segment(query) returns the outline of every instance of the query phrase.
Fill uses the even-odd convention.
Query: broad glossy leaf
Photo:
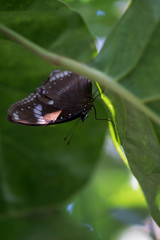
[[[6,1],[0,0],[0,22],[14,30],[30,40],[43,47],[49,50],[59,54],[68,56],[81,61],[86,62],[90,61],[93,55],[96,51],[93,37],[90,34],[81,16],[76,12],[70,9],[64,4],[58,1],[47,0],[39,2],[38,0],[34,0],[19,2],[18,0],[14,1]]]
[[[142,102],[149,108],[160,116],[160,110],[159,106],[160,98],[160,83],[159,79],[160,73],[160,68],[159,64],[160,60],[160,1],[140,0],[142,1],[135,0],[108,38],[101,52],[95,60],[95,66],[109,75],[116,81],[125,88],[141,99]],[[131,169],[141,185],[148,202],[150,210],[155,220],[160,224],[160,203],[159,190],[160,186],[159,182],[160,174],[160,127],[154,123],[145,115],[130,104],[125,102],[117,96],[113,95],[108,91],[108,95],[111,94],[111,98],[116,111],[116,122],[121,142],[126,154]]]
[[[9,209],[6,211],[42,206],[40,207],[56,204],[64,200],[84,185],[93,170],[94,166],[96,162],[102,145],[107,124],[106,122],[96,122],[92,111],[90,118],[85,121],[84,124],[80,123],[76,130],[70,145],[68,147],[63,139],[73,126],[73,122],[52,127],[30,127],[15,125],[6,120],[7,110],[10,104],[26,96],[34,89],[35,85],[39,86],[41,81],[45,79],[51,71],[46,72],[45,67],[49,69],[45,63],[41,69],[43,63],[31,54],[24,51],[23,55],[19,55],[19,61],[15,65],[15,70],[9,72],[9,68],[1,63],[1,69],[4,68],[3,79],[1,79],[0,91],[1,101],[3,105],[1,109],[1,162],[3,162],[1,169],[1,175],[2,191],[1,200],[5,202],[3,208]],[[4,57],[9,60],[11,53]],[[19,64],[22,70],[19,73]],[[23,63],[22,59],[25,55],[25,60]],[[25,64],[28,60],[30,65]],[[16,46],[16,50],[11,48],[18,51],[18,47]],[[32,67],[34,64],[34,70]]]
[[[53,67],[47,64],[37,57],[20,46],[2,36],[0,43],[0,50],[1,54],[0,63],[1,76],[0,83],[0,99],[2,104],[0,109],[1,117],[1,145],[0,149],[1,169],[1,213],[7,212],[9,213],[21,210],[40,207],[44,207],[58,204],[80,189],[86,182],[90,176],[97,161],[103,141],[107,124],[106,122],[96,122],[92,112],[90,118],[84,124],[80,123],[76,130],[71,144],[68,147],[63,140],[69,131],[73,126],[73,122],[52,127],[32,127],[20,126],[9,123],[6,119],[7,111],[9,107],[12,103],[25,97],[43,82],[48,76]],[[80,59],[86,62],[91,56],[93,52],[93,39],[88,32],[80,16],[69,9],[63,4],[56,1],[50,1],[40,2],[35,0],[22,3],[18,1],[0,1],[1,11],[0,20],[4,23],[11,27],[38,44],[49,49],[55,50],[60,53]],[[60,45],[54,49],[54,45],[56,42]],[[83,52],[78,41],[83,45]],[[81,38],[77,37],[76,33],[80,34]],[[66,35],[73,40],[70,42]]]
[[[1,213],[13,213],[19,210],[47,207],[61,202],[82,187],[91,174],[98,159],[105,132],[106,123],[98,123],[93,120],[93,114],[76,132],[71,147],[67,148],[62,139],[70,128],[72,124],[45,128],[34,128],[12,125],[4,119],[8,108],[11,103],[24,97],[44,80],[52,68],[14,43],[2,38],[1,43],[2,56],[0,62],[2,76],[0,90],[1,102],[4,103],[1,109],[1,146],[0,150],[1,162]],[[115,80],[139,97],[153,110],[159,113],[159,97],[158,93],[159,85],[157,78],[159,71],[158,65],[159,57],[158,51],[159,43],[159,15],[160,6],[158,1],[144,0],[140,1],[135,0],[108,39],[102,51],[95,61],[95,66],[108,74]],[[144,191],[154,217],[159,223],[159,182],[159,139],[160,129],[132,106],[112,94],[111,98],[116,110],[116,121],[120,138],[132,170],[139,181]],[[1,21],[35,42],[46,48],[87,62],[91,55],[91,45],[87,41],[85,46],[90,52],[83,52],[81,46],[72,44],[74,32],[61,32],[56,41],[52,42],[55,35],[47,39],[51,34],[50,18],[45,22],[53,13],[53,1],[46,1],[42,5],[36,4],[40,1],[31,1],[19,5],[15,1],[14,12],[12,12],[13,2],[3,4],[4,10],[8,10],[7,18],[3,11],[0,17]],[[82,27],[76,22],[84,23],[79,19],[69,17],[71,23],[75,26],[74,30]],[[58,8],[61,16],[66,17],[65,12]],[[149,84],[154,87],[145,88]],[[146,75],[146,65],[149,69]],[[67,16],[62,25],[66,23]],[[148,81],[153,77],[153,82]],[[43,22],[40,28],[36,28]],[[23,23],[27,27],[23,29]],[[26,16],[23,10],[27,11]]]
[[[72,9],[76,9],[81,15],[86,23],[89,29],[94,36],[105,37],[107,36],[113,26],[120,17],[124,11],[127,5],[130,1],[126,0],[114,1],[116,0],[89,0],[85,1],[81,0],[63,0],[63,2],[66,2]]]

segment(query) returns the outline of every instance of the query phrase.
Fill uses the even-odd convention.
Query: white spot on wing
[[[36,115],[37,114],[41,115],[41,111],[40,111],[36,108],[34,108],[33,111]]]
[[[40,124],[43,125],[48,123],[43,119],[38,119],[37,124]]]
[[[72,72],[68,71],[64,71],[64,75],[66,76],[70,74]]]
[[[57,74],[55,75],[57,79],[61,77],[60,74]]]
[[[43,105],[40,104],[36,105],[36,106],[33,110],[34,113],[37,114],[41,115],[42,113],[42,106]]]
[[[38,114],[34,114],[35,117],[39,119],[43,119],[43,117],[42,116]]]
[[[49,81],[51,82],[55,80],[56,79],[53,75],[53,77],[51,77]]]
[[[39,104],[35,106],[37,107],[36,108],[40,111],[42,111],[42,106],[43,105]]]
[[[59,73],[60,77],[64,77],[64,72],[61,72]]]
[[[18,114],[14,113],[13,114],[15,120],[19,120],[19,118]]]
[[[50,105],[53,105],[55,103],[53,102],[55,101],[52,100],[48,101],[49,106]]]

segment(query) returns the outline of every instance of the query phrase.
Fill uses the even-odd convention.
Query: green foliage
[[[4,4],[0,2],[2,10],[0,16],[0,22],[4,24],[29,39],[41,46],[55,52],[59,54],[65,55],[84,62],[91,60],[92,55],[95,51],[95,46],[93,42],[93,37],[89,33],[86,26],[85,26],[82,18],[75,12],[68,9],[68,7],[63,4],[56,1],[49,0],[41,2],[32,0],[27,2],[25,1],[14,1],[14,3],[8,1]],[[83,51],[79,50],[83,47]]]
[[[2,151],[3,167],[5,172],[4,187],[2,199],[8,199],[9,203],[8,206],[10,210],[29,208],[57,204],[67,198],[71,194],[83,185],[90,175],[93,170],[94,166],[98,159],[98,157],[105,133],[105,123],[95,123],[93,115],[90,120],[80,125],[76,132],[73,140],[71,146],[67,147],[63,139],[72,127],[72,123],[65,124],[61,126],[47,127],[35,127],[15,126],[6,121],[7,109],[12,102],[25,97],[48,76],[52,68],[48,65],[29,52],[10,41],[2,39],[1,42],[1,52],[4,57],[0,61],[2,72],[1,87],[0,91],[1,99],[6,99],[3,105],[3,109],[1,121],[2,131],[1,129],[2,138],[1,142],[2,146]],[[75,19],[79,18],[77,29],[81,28],[86,30],[82,20],[78,14],[73,14],[68,9],[68,15],[75,15]],[[92,39],[88,33],[85,37],[87,39],[86,46],[88,41],[92,44]],[[18,26],[20,30],[23,22],[24,24],[24,17]],[[94,136],[101,136],[98,142]],[[81,55],[81,50],[77,50],[76,54]],[[52,14],[57,6],[54,3],[54,8]],[[83,58],[87,62],[87,55]],[[51,40],[55,41],[53,35]],[[11,201],[16,197],[17,200]],[[59,27],[61,30],[61,21]],[[3,194],[7,194],[6,198]],[[62,4],[62,9],[65,7]],[[11,25],[14,25],[12,20]],[[90,50],[90,55],[93,53]],[[39,22],[39,29],[41,24]],[[72,37],[71,27],[70,31]],[[72,46],[74,49],[74,42]],[[32,35],[28,29],[29,33]]]
[[[103,49],[95,60],[95,66],[108,74],[116,81],[140,98],[142,102],[159,115],[160,115],[159,102],[160,104],[160,83],[159,79],[160,71],[159,63],[160,59],[159,45],[160,39],[159,25],[160,15],[160,2],[158,1],[145,1],[134,1],[130,8],[125,14],[118,25],[113,31],[106,42]],[[126,102],[122,101],[116,96],[112,95],[111,99],[116,109],[117,124],[119,135],[121,139],[121,143],[124,148],[131,169],[141,185],[147,198],[148,203],[153,216],[160,225],[159,218],[160,214],[159,203],[160,202],[159,195],[160,153],[160,149],[159,145],[160,139],[158,134],[160,127],[152,122],[143,114]],[[143,24],[143,32],[142,29],[142,22]]]
[[[147,216],[146,205],[140,189],[135,192],[129,182],[130,174],[122,165],[118,156],[105,151],[106,143],[105,138],[108,131],[108,123],[101,121],[95,121],[92,111],[85,123],[79,125],[69,146],[66,145],[63,139],[72,126],[73,122],[57,126],[43,127],[30,127],[14,125],[6,121],[7,109],[12,103],[25,97],[44,81],[54,67],[2,34],[0,38],[0,70],[1,74],[0,83],[0,97],[1,101],[0,114],[1,131],[0,140],[0,204],[0,233],[4,240],[15,239],[79,239],[110,239],[126,226],[128,211],[132,223],[139,223]],[[152,114],[160,121],[160,83],[159,79],[160,73],[160,35],[159,31],[160,17],[160,0],[135,0],[116,24],[117,19],[120,15],[114,2],[109,0],[100,0],[76,1],[72,0],[58,1],[49,0],[45,1],[34,0],[26,1],[6,1],[0,0],[0,22],[48,51],[75,59],[86,64],[91,63],[92,67],[109,76],[112,81],[105,90],[106,95],[111,99],[115,112],[115,122],[120,142],[125,152],[130,167],[141,186],[147,201],[150,212],[155,221],[160,225],[160,182],[160,127]],[[97,36],[108,37],[101,51],[96,57],[95,38]],[[102,117],[107,117],[101,102],[97,101],[96,105],[98,114]],[[66,204],[74,202],[74,210],[71,217],[66,211]],[[134,103],[133,96],[140,101],[141,107]],[[133,95],[123,96],[122,89]],[[100,81],[101,76],[98,72],[96,81]],[[98,9],[106,14],[97,15]],[[74,71],[74,66],[68,64],[69,68]],[[77,64],[78,68],[83,71],[83,66]],[[95,231],[89,231],[90,224]],[[122,214],[116,212],[121,207]],[[59,63],[60,67],[64,67],[63,63]],[[103,85],[107,87],[107,80]]]
[[[111,0],[107,0],[107,2],[103,0],[98,0],[100,1],[94,0],[85,1],[81,0],[64,0],[63,2],[69,3],[68,4],[68,6],[72,8],[77,10],[83,18],[87,25],[93,36],[97,36],[102,37],[107,36],[112,27],[116,22],[122,13],[121,8],[120,10],[120,5],[126,4],[127,1],[121,1],[117,2],[117,4]],[[119,7],[118,5],[119,2]]]

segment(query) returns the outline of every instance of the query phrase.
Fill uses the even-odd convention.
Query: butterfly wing
[[[83,111],[84,103],[84,99],[87,97],[92,97],[92,87],[91,83],[87,78],[83,77],[71,72],[65,71],[61,71],[57,70],[53,71],[44,83],[26,98],[20,101],[15,103],[10,107],[8,111],[8,115],[7,119],[12,122],[19,124],[26,125],[41,125],[56,124],[73,120],[80,117]]]
[[[74,109],[77,110],[83,109],[83,104],[84,100],[87,96],[92,98],[92,85],[90,81],[86,78],[77,74],[73,73],[74,72],[56,70],[52,72],[49,78],[42,84],[41,88],[43,89],[41,92],[40,96],[40,100],[45,102],[46,103],[50,104],[59,109],[68,110]]]

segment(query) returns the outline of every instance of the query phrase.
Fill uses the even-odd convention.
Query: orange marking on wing
[[[55,122],[62,111],[63,110],[59,110],[59,111],[49,113],[43,116],[43,119],[47,122],[45,123],[49,123],[51,121]]]

